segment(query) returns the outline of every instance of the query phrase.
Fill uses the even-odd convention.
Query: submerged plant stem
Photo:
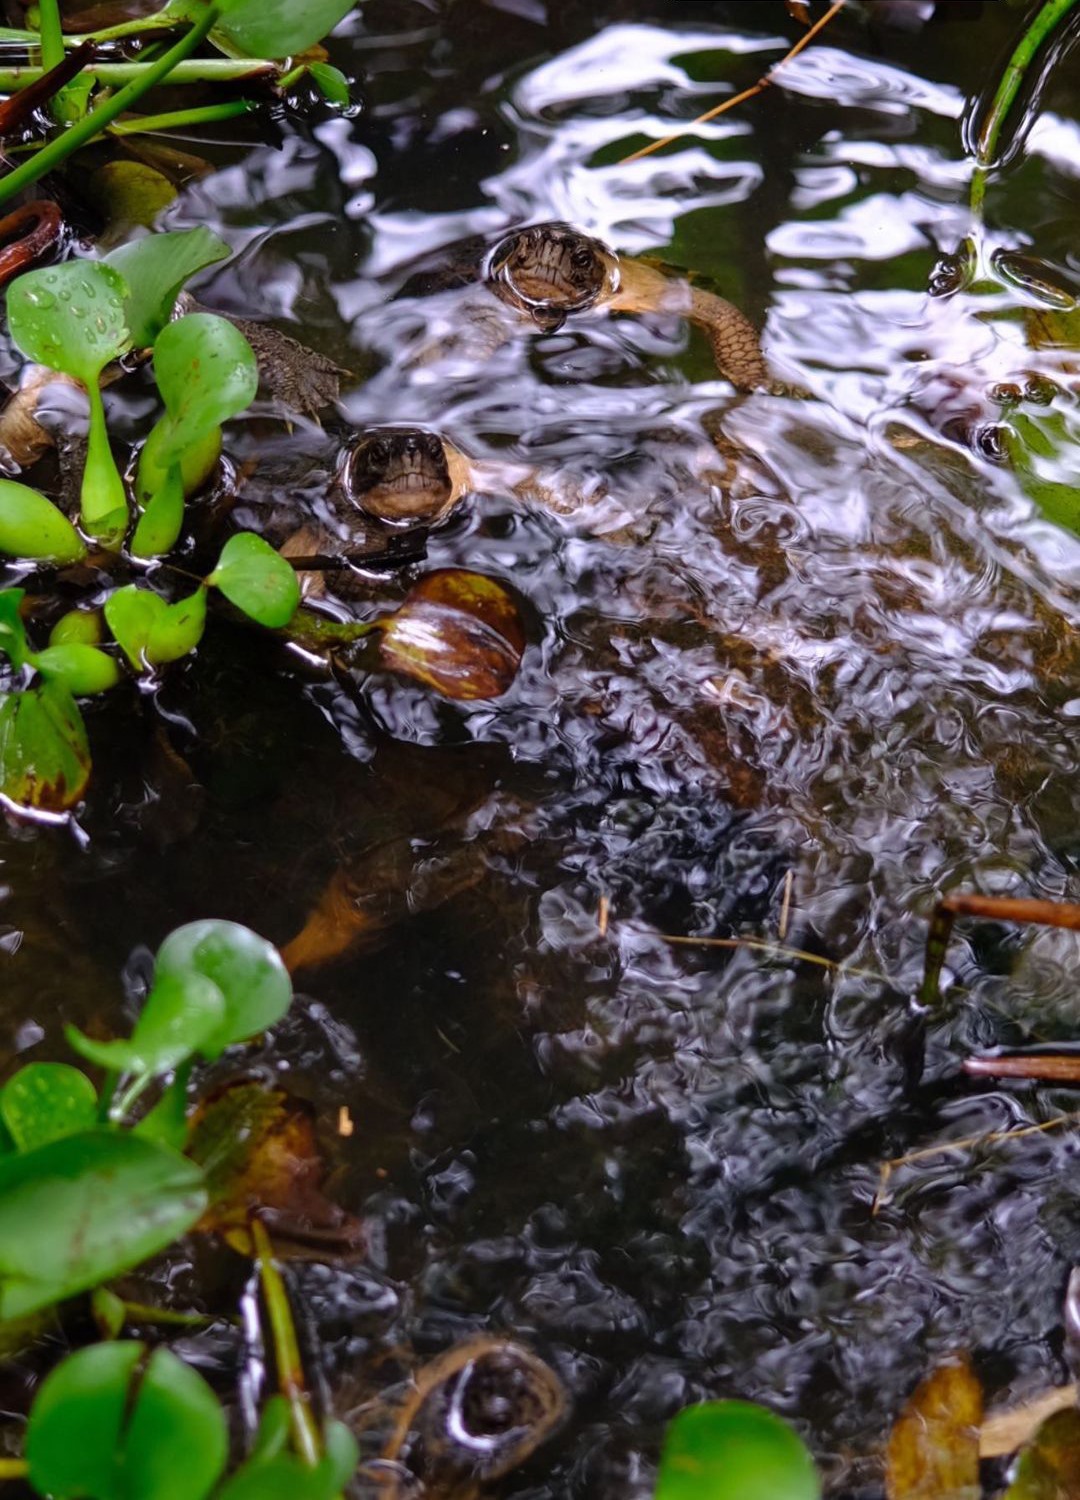
[[[989,112],[978,134],[976,146],[976,168],[971,182],[970,205],[973,213],[980,213],[985,195],[988,168],[992,165],[1003,125],[1018,95],[1029,67],[1042,45],[1074,6],[1078,0],[1046,0],[1041,9],[1027,28],[1013,52],[998,84]]]
[[[179,64],[194,51],[216,23],[220,12],[212,5],[181,39],[153,64],[148,65],[139,79],[129,84],[61,134],[50,141],[31,159],[23,163],[0,181],[0,203],[4,202],[52,170],[128,110],[151,88],[174,72]]]
[[[255,106],[249,101],[240,99],[184,110],[177,110],[154,115],[134,117],[129,120],[120,120],[108,127],[108,134],[115,136],[120,136],[163,131],[233,119],[251,111]]]
[[[241,81],[272,76],[277,73],[277,65],[269,60],[251,59],[200,58],[189,62],[181,61],[172,71],[168,79],[169,84],[187,85]],[[95,76],[104,84],[142,85],[122,108],[127,108],[165,76],[155,71],[170,53],[153,62],[101,63],[94,66]],[[35,65],[0,69],[0,92],[13,92],[36,81],[42,76],[43,70]],[[184,56],[193,49],[197,42],[185,50]]]
[[[290,1407],[293,1437],[298,1453],[310,1467],[315,1467],[321,1456],[321,1442],[303,1377],[302,1363],[288,1294],[265,1227],[257,1217],[252,1217],[250,1225],[273,1342],[278,1384]]]

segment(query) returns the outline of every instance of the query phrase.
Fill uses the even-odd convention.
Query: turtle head
[[[490,254],[487,273],[489,283],[500,297],[528,314],[545,333],[559,329],[569,314],[593,307],[607,285],[612,256],[600,242],[560,223],[547,223],[518,231],[502,239]]]
[[[343,482],[346,493],[357,507],[375,518],[392,523],[433,523],[441,518],[453,503],[454,493],[444,444],[437,434],[414,428],[388,428],[373,430],[361,436],[348,453],[344,467]]]

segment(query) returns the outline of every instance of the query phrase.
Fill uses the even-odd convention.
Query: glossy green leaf
[[[1026,494],[1048,520],[1080,536],[1080,482],[1076,477],[1076,455],[1080,446],[1080,431],[1074,414],[1053,407],[1039,412],[1013,412],[1002,429],[1006,448]]]
[[[291,1453],[277,1452],[272,1456],[254,1456],[221,1489],[217,1500],[335,1500],[354,1473],[358,1462],[358,1450],[355,1438],[340,1422],[330,1422],[326,1432],[324,1456],[313,1469]]]
[[[136,348],[147,348],[153,345],[159,334],[170,322],[178,295],[187,281],[198,272],[228,256],[230,252],[227,244],[203,225],[194,229],[154,233],[112,251],[104,262],[120,273],[127,287],[126,320]]]
[[[155,1076],[169,1072],[200,1048],[206,1040],[222,1028],[226,1010],[224,998],[214,982],[194,970],[158,974],[129,1039],[101,1042],[87,1037],[71,1026],[64,1028],[68,1043],[79,1055],[109,1071]]]
[[[43,495],[28,486],[6,479],[0,479],[0,550],[12,556],[38,559],[61,564],[73,562],[86,556],[86,548],[74,527],[57,507]]]
[[[76,644],[95,645],[100,643],[104,636],[101,611],[96,609],[74,609],[61,616],[50,632],[49,641],[50,646]]]
[[[97,1095],[92,1082],[78,1069],[62,1063],[30,1063],[18,1070],[0,1090],[0,1116],[18,1151],[26,1151],[73,1134],[93,1129],[97,1118]]]
[[[342,71],[326,63],[313,63],[309,65],[308,72],[312,80],[329,103],[344,108],[350,104],[349,80]]]
[[[0,650],[17,669],[26,664],[30,655],[21,613],[21,605],[26,593],[21,589],[13,588],[0,591]]]
[[[299,587],[294,568],[261,537],[245,532],[233,536],[224,546],[216,568],[206,581],[215,586],[238,608],[259,624],[272,628],[281,628],[291,619],[299,603]]]
[[[783,1420],[759,1405],[740,1401],[717,1401],[687,1408],[674,1419],[666,1434],[654,1500],[819,1500],[822,1488],[813,1461],[799,1437]]]
[[[46,680],[58,681],[74,696],[90,695],[107,690],[119,682],[120,674],[118,663],[114,658],[95,646],[72,643],[50,646],[32,657],[33,664]]]
[[[67,811],[79,801],[89,778],[91,761],[85,729],[78,707],[66,688],[59,681],[45,682],[38,687],[10,694],[0,700],[0,792],[18,806],[56,813]]]
[[[7,291],[8,328],[18,348],[31,359],[76,378],[86,386],[90,405],[89,437],[80,501],[83,530],[113,546],[122,539],[127,523],[127,497],[109,447],[98,380],[103,367],[126,351],[131,341],[125,317],[126,283],[114,267],[81,259],[27,273],[13,281]]]
[[[180,468],[177,464],[166,472],[159,486],[149,499],[137,524],[130,548],[132,556],[146,559],[160,556],[171,550],[178,540],[183,526],[184,512],[184,493]]]
[[[306,50],[322,40],[354,6],[356,0],[221,0],[219,7],[223,13],[216,24],[214,35],[218,35],[251,57],[281,59]],[[182,0],[182,4],[172,7],[194,20],[206,10],[202,0]]]
[[[186,599],[170,605],[150,590],[130,585],[111,594],[103,609],[110,629],[134,667],[138,670],[179,659],[193,649],[202,637],[206,612],[206,590],[202,587]]]
[[[19,1155],[0,1159],[0,1319],[13,1319],[71,1296],[118,1275],[161,1250],[195,1223],[205,1207],[206,1196],[200,1170],[176,1152],[122,1131],[95,1131],[67,1137]]]
[[[154,343],[154,373],[167,413],[165,433],[158,459],[164,467],[180,461],[188,448],[250,405],[256,394],[259,380],[256,357],[244,335],[227,319],[208,313],[194,313],[167,324]]]
[[[229,1045],[249,1039],[272,1026],[287,1012],[292,996],[291,980],[276,947],[245,927],[225,920],[207,919],[179,927],[164,940],[156,956],[155,983],[166,974],[183,974],[193,971],[212,980],[224,996],[225,1014],[220,1029],[199,1045],[204,1057],[213,1058]]]
[[[225,1467],[228,1443],[226,1421],[216,1397],[201,1376],[162,1347],[147,1356],[146,1346],[134,1341],[97,1344],[70,1355],[44,1382],[31,1408],[26,1445],[31,1481],[40,1492],[62,1500],[205,1500]]]

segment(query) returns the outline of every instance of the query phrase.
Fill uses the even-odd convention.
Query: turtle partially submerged
[[[439,267],[411,276],[398,294],[398,298],[421,298],[454,291],[462,295],[454,308],[453,327],[423,339],[411,359],[420,364],[449,353],[481,357],[492,352],[523,326],[549,333],[559,329],[572,316],[601,309],[615,312],[676,314],[707,333],[719,371],[742,392],[771,387],[771,383],[757,331],[744,313],[720,296],[642,260],[621,256],[599,241],[559,221],[519,229],[492,243],[473,238],[456,247]]]
[[[376,1457],[360,1466],[362,1493],[392,1500],[474,1500],[486,1486],[521,1466],[562,1424],[569,1408],[565,1391],[557,1375],[535,1352],[510,1339],[486,1334],[473,1337],[439,1355],[410,1376],[396,1400],[382,1396],[351,1414],[352,1425],[361,1433],[377,1430],[383,1437]]]

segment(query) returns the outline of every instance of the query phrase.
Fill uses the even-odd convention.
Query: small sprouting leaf
[[[136,670],[176,660],[193,650],[203,635],[206,611],[206,590],[200,587],[188,598],[171,605],[150,590],[128,585],[109,596],[103,609],[110,629]]]
[[[220,1029],[198,1045],[201,1054],[211,1060],[228,1046],[246,1040],[271,1027],[286,1014],[292,999],[292,982],[275,946],[240,924],[217,919],[205,919],[177,928],[164,940],[156,955],[155,980],[168,973],[182,974],[193,971],[213,981],[224,996],[225,1014]]]
[[[21,605],[26,593],[21,589],[13,588],[0,591],[0,652],[6,655],[16,669],[26,664],[29,658],[29,650],[21,614]]]
[[[385,666],[428,685],[455,701],[497,697],[510,688],[522,659],[525,643],[523,626],[514,599],[501,584],[482,575],[462,570],[446,569],[426,574],[410,591],[402,605],[394,613],[376,622],[381,633],[379,652]]]
[[[112,251],[104,262],[119,272],[127,285],[126,318],[136,348],[149,348],[170,321],[179,293],[189,278],[208,266],[227,257],[230,253],[228,245],[203,225],[194,229],[154,233]]]
[[[334,105],[344,108],[350,104],[349,80],[342,71],[326,63],[311,63],[308,68],[309,75],[327,101]]]
[[[31,662],[44,678],[60,682],[74,696],[92,695],[112,687],[119,681],[120,673],[116,660],[95,646],[72,643],[51,646],[32,656]]]
[[[26,1151],[73,1134],[93,1129],[97,1118],[97,1095],[92,1082],[78,1069],[62,1063],[29,1063],[11,1077],[0,1092],[0,1117],[19,1151]]]
[[[57,507],[43,495],[28,486],[6,479],[0,479],[0,550],[14,557],[39,559],[59,564],[71,563],[86,556],[86,548],[74,527]]]
[[[94,645],[99,644],[103,638],[102,616],[99,609],[74,609],[61,616],[50,632],[49,641],[50,646],[77,644]]]
[[[1005,1493],[1003,1500],[1076,1500],[1080,1495],[1080,1411],[1075,1406],[1055,1413],[1042,1423],[1033,1439],[1021,1455],[1012,1484]]]
[[[254,352],[243,334],[229,320],[210,313],[193,313],[165,325],[154,344],[154,374],[167,411],[166,434],[157,456],[163,466],[180,462],[186,450],[222,423],[242,411],[254,400],[258,386],[258,367]]]
[[[655,1500],[820,1500],[821,1484],[812,1459],[798,1436],[781,1418],[755,1403],[727,1400],[687,1407],[670,1424],[665,1440],[655,1492]]]
[[[91,762],[85,727],[74,699],[60,681],[45,681],[41,686],[0,697],[0,792],[18,806],[56,813],[67,811],[79,801],[89,779]]]
[[[886,1493],[889,1500],[977,1500],[981,1493],[979,1481],[979,1428],[982,1418],[982,1389],[965,1355],[938,1366],[917,1388],[894,1425],[887,1447]]]
[[[325,1172],[310,1107],[280,1091],[254,1081],[240,1080],[226,1085],[201,1102],[192,1121],[186,1151],[205,1171],[209,1204],[199,1228],[222,1234],[230,1245],[244,1255],[254,1254],[249,1223],[254,1211],[266,1222],[278,1252],[310,1256],[314,1245],[320,1259],[354,1255],[364,1242],[361,1223],[324,1195],[321,1185]]]
[[[216,984],[201,974],[190,970],[157,975],[129,1040],[97,1041],[85,1036],[71,1025],[64,1029],[68,1043],[79,1055],[109,1071],[156,1076],[170,1071],[197,1051],[206,1040],[220,1029],[225,1015],[225,1002]]]
[[[226,1420],[215,1395],[203,1378],[164,1347],[150,1353],[137,1341],[97,1344],[71,1354],[45,1379],[30,1412],[26,1445],[30,1479],[37,1490],[63,1500],[205,1500],[225,1467],[228,1444]]]
[[[160,1251],[195,1223],[205,1207],[206,1196],[200,1169],[175,1152],[122,1131],[93,1131],[70,1136],[25,1153],[0,1159],[0,1320],[15,1318],[62,1300],[117,1275]]]
[[[101,262],[77,260],[23,274],[10,284],[6,296],[10,333],[19,350],[31,359],[95,387],[105,365],[125,352],[131,341],[125,315],[126,282],[116,269]]]
[[[241,532],[230,538],[222,550],[217,566],[206,582],[217,587],[238,608],[258,623],[269,628],[281,628],[291,619],[299,604],[299,587],[294,568],[262,538],[252,533]]]

